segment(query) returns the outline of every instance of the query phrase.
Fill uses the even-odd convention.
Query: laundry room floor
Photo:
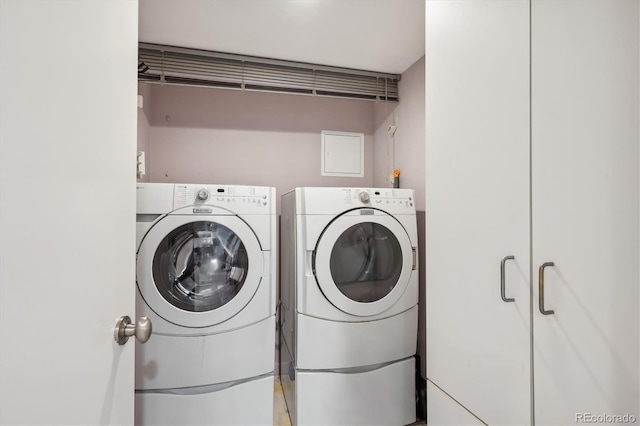
[[[274,388],[274,426],[291,426],[291,422],[284,398],[283,389],[279,377],[276,376]]]
[[[279,377],[276,376],[274,387],[274,426],[291,426],[291,422],[284,398],[283,389]],[[426,425],[426,423],[423,419],[409,426],[415,426]]]

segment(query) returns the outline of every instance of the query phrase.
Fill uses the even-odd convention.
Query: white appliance
[[[146,183],[137,183],[137,316],[149,316],[153,325],[153,335],[145,345],[136,344],[136,375],[135,422],[139,425],[177,424],[184,425],[264,425],[273,423],[274,357],[275,347],[276,245],[275,188],[264,187]]]
[[[298,188],[282,196],[281,239],[281,319],[280,372],[286,401],[293,423],[297,425],[401,425],[415,422],[415,362],[418,316],[417,226],[413,191],[406,189]]]

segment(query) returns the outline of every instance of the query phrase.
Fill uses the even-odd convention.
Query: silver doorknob
[[[144,316],[139,318],[137,324],[132,324],[130,316],[122,316],[117,322],[114,331],[114,339],[119,345],[123,345],[128,341],[129,337],[134,336],[141,343],[146,343],[149,339],[152,333],[152,324],[150,319]]]

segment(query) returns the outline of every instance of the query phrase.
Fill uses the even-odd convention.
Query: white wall
[[[368,101],[207,88],[153,85],[151,89],[152,103],[148,170],[151,182],[208,183],[237,184],[275,186],[279,195],[298,186],[357,186],[370,187],[373,183],[373,103]],[[365,169],[363,178],[335,177],[320,176],[320,133],[323,129],[365,133]]]

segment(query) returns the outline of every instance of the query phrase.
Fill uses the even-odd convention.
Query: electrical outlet
[[[143,151],[138,151],[137,156],[137,178],[141,178],[145,175],[146,171],[145,156],[145,152]]]

